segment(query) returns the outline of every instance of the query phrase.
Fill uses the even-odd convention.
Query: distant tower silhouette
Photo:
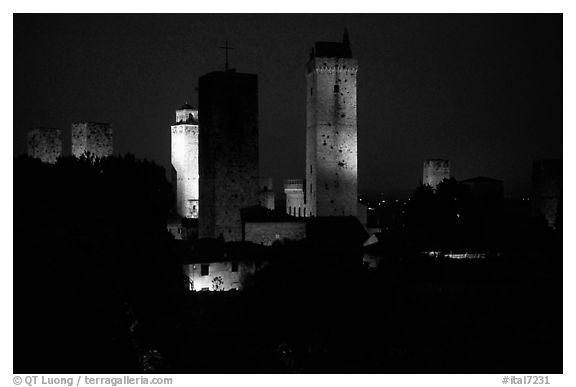
[[[562,160],[558,159],[550,159],[546,160],[538,160],[533,163],[532,182],[533,187],[532,208],[533,215],[543,215],[550,227],[555,229],[561,226],[562,196],[563,181],[562,172]]]
[[[230,69],[223,72],[217,71],[202,76],[199,80],[199,112],[200,146],[199,161],[200,189],[199,238],[222,238],[226,241],[242,241],[241,209],[259,205],[258,124],[258,95],[257,76],[253,74],[242,74]]]
[[[113,152],[113,133],[111,125],[107,123],[79,122],[72,124],[71,132],[72,140],[72,155],[78,157],[87,152],[94,156],[99,158],[112,156]]]
[[[259,196],[259,204],[263,207],[271,210],[275,210],[275,193],[273,189],[273,179],[270,177],[259,177],[259,189],[260,187]]]
[[[430,186],[434,191],[440,183],[445,179],[450,179],[450,164],[449,160],[439,159],[431,159],[424,161],[423,170],[423,177],[422,184]]]
[[[185,218],[198,218],[199,206],[199,138],[198,110],[187,103],[176,111],[176,123],[171,126],[171,162],[176,174],[176,210],[179,215]]]
[[[58,157],[62,157],[62,145],[61,132],[59,129],[51,128],[33,128],[28,131],[27,136],[27,152],[30,157],[37,158],[46,163],[56,163]]]
[[[306,162],[306,208],[309,216],[357,216],[357,81],[358,61],[352,57],[348,32],[345,30],[342,42],[316,42],[307,65],[307,136],[306,145],[307,149]]]

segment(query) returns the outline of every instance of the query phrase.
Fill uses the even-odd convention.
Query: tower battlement
[[[185,124],[198,125],[198,110],[192,106],[186,103],[180,109],[176,110],[176,119],[175,124]]]

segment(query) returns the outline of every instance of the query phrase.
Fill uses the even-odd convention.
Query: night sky
[[[305,169],[305,64],[314,41],[340,41],[344,27],[349,30],[353,56],[359,60],[358,89],[359,193],[384,191],[391,195],[407,193],[416,187],[421,179],[424,158],[450,158],[454,178],[463,179],[482,175],[504,180],[506,195],[529,193],[532,160],[562,157],[562,15],[213,15],[185,15],[14,15],[14,155],[25,152],[25,130],[35,126],[63,128],[65,154],[69,154],[71,122],[80,121],[111,122],[114,129],[115,153],[132,153],[170,167],[170,126],[175,118],[175,109],[187,101],[197,107],[197,81],[201,75],[224,68],[224,51],[219,48],[227,38],[234,50],[230,52],[230,65],[239,71],[258,74],[260,121],[260,175],[273,177],[277,190],[284,178],[303,178]]]

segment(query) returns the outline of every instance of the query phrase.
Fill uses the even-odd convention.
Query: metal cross
[[[228,51],[233,49],[233,48],[228,46],[228,42],[226,39],[225,44],[225,46],[223,47],[218,47],[225,50],[225,59],[226,57],[225,66],[225,70],[227,71],[229,67],[228,56]]]

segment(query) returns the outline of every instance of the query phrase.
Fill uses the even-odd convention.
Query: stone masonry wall
[[[315,57],[310,59],[307,68],[307,141],[306,184],[307,210],[311,216],[355,216],[357,212],[357,76],[358,64],[355,58],[331,58]]]
[[[258,91],[256,75],[237,73],[233,71],[209,73],[199,79],[199,126],[200,134],[199,138],[200,148],[199,158],[200,192],[199,233],[200,238],[217,238],[221,236],[227,241],[242,241],[241,209],[258,205],[259,201],[258,130]]]
[[[27,151],[29,156],[32,157],[37,158],[46,163],[56,163],[57,158],[62,156],[62,147],[61,130],[53,128],[35,128],[29,130],[27,134]]]
[[[113,143],[112,128],[110,124],[106,123],[81,122],[72,124],[71,134],[72,138],[72,155],[77,157],[81,156],[87,152],[99,158],[112,156],[113,152]]]
[[[423,167],[423,185],[428,185],[434,189],[445,179],[450,179],[450,165],[449,160],[437,159],[431,159],[425,161]]]
[[[198,162],[199,148],[199,125],[181,124],[171,126],[171,162],[176,172],[176,210],[179,215],[186,218],[198,218],[199,210],[199,166]]]

